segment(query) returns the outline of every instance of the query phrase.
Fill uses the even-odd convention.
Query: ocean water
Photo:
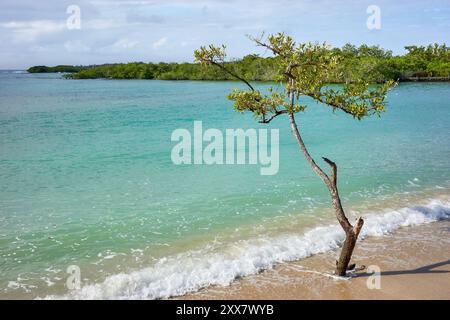
[[[236,114],[226,96],[229,91],[240,84],[232,82],[148,81],[142,80],[63,80],[59,74],[32,74],[4,71],[0,73],[0,298],[56,298],[129,299],[164,298],[189,292],[213,284],[225,285],[237,278],[287,261],[338,248],[343,236],[336,224],[327,191],[308,166],[291,135],[288,120],[280,116],[268,126],[256,123],[250,114]],[[339,168],[339,185],[345,208],[352,219],[361,214],[367,219],[361,237],[385,235],[400,227],[450,218],[450,83],[404,83],[389,93],[387,111],[383,115],[358,121],[309,101],[306,112],[298,115],[297,120],[306,143],[317,160],[325,156],[335,161]],[[260,165],[174,165],[171,160],[172,131],[181,127],[192,131],[195,120],[202,120],[204,129],[275,128],[280,129],[280,167],[277,175],[260,176]],[[80,269],[80,290],[71,290],[67,287],[68,267],[74,265]],[[256,84],[263,89],[268,84]]]

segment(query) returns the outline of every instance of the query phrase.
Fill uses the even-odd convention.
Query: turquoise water
[[[287,119],[281,117],[272,122],[269,128],[280,128],[280,170],[276,176],[260,176],[258,165],[174,166],[170,157],[173,144],[170,139],[172,131],[178,128],[193,130],[193,120],[202,120],[204,128],[268,128],[253,121],[252,116],[235,113],[225,95],[238,83],[224,82],[65,80],[56,74],[39,75],[1,72],[0,81],[0,297],[43,297],[53,294],[65,294],[66,267],[75,264],[81,268],[83,285],[102,283],[109,276],[132,273],[162,263],[171,257],[182,266],[184,254],[221,243],[213,249],[216,255],[228,244],[263,236],[270,238],[334,222],[326,190],[307,165],[291,135]],[[449,194],[450,178],[450,83],[406,83],[389,93],[387,112],[382,116],[358,121],[340,113],[333,114],[325,106],[309,103],[306,112],[297,117],[304,139],[315,157],[327,156],[338,163],[340,189],[347,208],[360,211],[387,202],[392,206],[406,207],[423,194]],[[158,292],[170,290],[155,275],[147,284],[159,283]],[[179,286],[195,286],[184,279]],[[142,289],[140,297],[154,297]],[[178,276],[175,268],[169,276]]]

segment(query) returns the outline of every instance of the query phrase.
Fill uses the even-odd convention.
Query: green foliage
[[[225,66],[233,73],[251,81],[279,81],[282,55],[264,58],[254,54],[248,55],[239,60],[226,61],[225,47],[208,46],[199,49],[196,57],[197,61],[204,61],[202,65],[191,63],[149,63],[135,62],[124,64],[111,64],[88,66],[58,66],[54,67],[40,66],[31,67],[27,70],[32,73],[47,72],[64,72],[66,78],[83,79],[101,78],[110,79],[150,79],[173,80],[236,80],[233,76],[209,62],[210,58],[214,58],[214,63]],[[367,83],[382,83],[388,80],[402,80],[408,77],[417,76],[448,77],[450,70],[450,50],[446,45],[406,46],[407,54],[400,56],[393,56],[391,51],[375,46],[362,45],[358,47],[348,43],[341,48],[331,49],[322,45],[313,49],[305,44],[303,59],[308,59],[308,51],[317,50],[321,47],[337,60],[337,66],[320,77],[325,76],[325,81],[329,83],[338,83],[355,82],[363,77]],[[280,35],[273,35],[267,42],[271,45],[275,44],[279,47],[273,48],[287,54],[292,48],[293,42],[291,38],[283,39],[283,43],[279,43]],[[327,59],[324,55],[320,59]]]
[[[447,77],[450,73],[450,62],[436,61],[431,61],[431,62],[427,64],[427,66],[426,70],[429,75],[433,77]]]
[[[257,119],[263,119],[268,113],[275,114],[278,112],[278,108],[282,106],[291,112],[299,112],[304,110],[305,106],[298,104],[291,106],[286,100],[286,93],[275,91],[271,88],[268,95],[264,95],[258,90],[252,90],[248,91],[235,89],[228,95],[228,99],[234,101],[234,109],[239,112],[251,111]]]
[[[384,100],[389,89],[396,85],[393,80],[388,80],[383,84],[371,89],[369,89],[368,83],[361,80],[360,82],[349,83],[343,86],[343,90],[325,89],[316,94],[311,95],[313,98],[332,107],[333,111],[339,109],[359,120],[366,116],[372,115],[374,114],[379,115],[385,110],[385,104]]]
[[[448,63],[450,63],[450,48],[445,45],[431,44],[427,46],[408,46],[404,48],[409,52],[402,57],[397,57],[396,62],[396,69],[399,70],[402,76],[438,76],[445,77],[449,76],[449,72]]]
[[[226,48],[223,44],[221,47],[217,47],[211,44],[207,47],[203,46],[194,52],[195,59],[203,65],[211,65],[219,63],[223,63],[226,57],[225,50]]]
[[[330,76],[339,77],[344,60],[343,56],[339,51],[331,49],[327,44],[297,43],[290,37],[282,33],[269,36],[265,39],[261,38],[251,38],[256,44],[269,50],[275,57],[273,64],[274,70],[277,70],[276,79],[282,83],[283,88],[281,92],[272,87],[269,90],[269,94],[265,95],[251,86],[246,79],[236,74],[225,62],[225,46],[217,47],[212,45],[195,50],[195,58],[202,65],[208,66],[212,65],[220,68],[248,85],[249,90],[241,90],[235,89],[227,98],[233,101],[235,109],[240,112],[250,111],[260,122],[267,123],[279,115],[285,113],[291,114],[305,110],[303,98],[311,98],[317,102],[330,106],[334,111],[338,109],[358,119],[374,114],[378,115],[385,109],[385,98],[388,90],[395,85],[395,81],[389,80],[369,90],[369,84],[364,77],[355,76],[338,90],[327,87]],[[357,56],[360,52],[364,58],[376,56],[381,57],[390,57],[391,53],[383,51],[377,47],[363,47],[361,51],[348,45],[344,49],[348,58]]]
[[[78,72],[84,68],[85,67],[77,66],[63,65],[60,65],[52,67],[44,66],[34,66],[27,69],[27,72],[32,73],[55,73],[59,72],[64,73],[69,73]]]

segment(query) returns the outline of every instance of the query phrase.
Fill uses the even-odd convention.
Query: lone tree
[[[327,174],[316,162],[310,154],[303,140],[294,115],[304,111],[306,106],[302,100],[306,97],[330,107],[333,111],[340,110],[358,120],[374,114],[379,116],[385,107],[385,100],[388,90],[396,84],[390,81],[372,88],[362,79],[356,79],[350,83],[346,83],[339,89],[334,89],[326,85],[327,78],[336,72],[339,60],[327,44],[295,43],[291,37],[282,33],[266,37],[262,36],[257,38],[249,37],[258,46],[265,48],[273,54],[276,60],[278,79],[282,84],[282,91],[270,87],[267,95],[255,89],[250,82],[233,70],[232,65],[226,62],[225,45],[219,47],[212,45],[200,47],[195,53],[195,60],[201,64],[218,67],[233,77],[245,83],[248,89],[244,90],[235,89],[228,95],[228,99],[234,101],[234,108],[239,112],[251,111],[260,123],[268,124],[277,117],[283,115],[288,117],[293,134],[301,150],[312,169],[320,178],[329,190],[337,218],[346,235],[342,250],[336,265],[336,274],[345,277],[357,239],[364,222],[360,216],[352,226],[345,214],[338,191],[337,182],[337,165],[332,161],[324,156],[323,160],[331,167],[331,175]]]

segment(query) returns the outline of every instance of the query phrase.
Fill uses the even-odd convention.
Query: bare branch
[[[346,109],[341,105],[337,103],[335,103],[331,101],[326,101],[320,94],[314,93],[307,93],[303,95],[305,95],[308,96],[321,103],[323,103],[334,108],[341,110],[346,113],[351,115],[354,116],[353,113]]]
[[[364,223],[364,221],[362,217],[358,217],[358,219],[357,219],[353,228],[353,231],[355,234],[356,239],[358,237],[362,227]]]
[[[222,64],[212,60],[210,60],[209,63],[211,63],[213,65],[218,67],[229,74],[233,77],[243,82],[253,91],[255,91],[254,87],[245,79],[242,77],[236,74],[228,69]]]
[[[337,185],[337,168],[336,164],[332,161],[325,157],[322,157],[323,160],[329,164],[332,169],[332,175],[331,179],[333,184],[336,189]]]
[[[288,113],[288,111],[286,110],[277,110],[270,118],[266,119],[265,120],[265,116],[261,121],[258,122],[260,123],[262,123],[266,124],[271,122],[272,120],[280,115]]]
[[[250,39],[254,41],[258,46],[263,47],[271,51],[276,55],[283,56],[283,54],[278,50],[274,48],[266,43],[262,42],[261,39],[250,37]]]

